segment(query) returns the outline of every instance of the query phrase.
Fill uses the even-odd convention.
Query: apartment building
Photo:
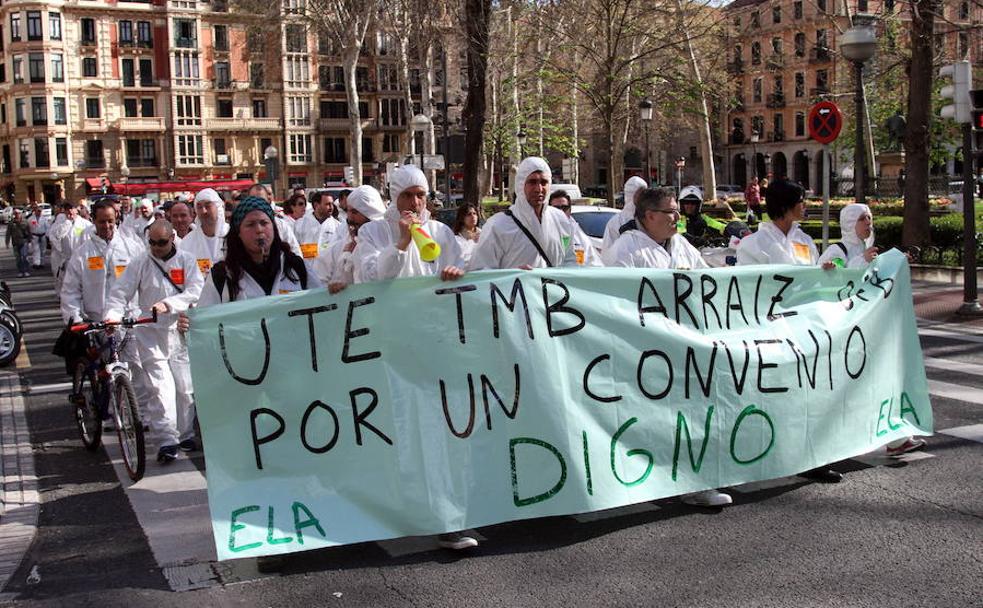
[[[729,53],[727,69],[735,84],[735,104],[725,113],[726,137],[724,175],[728,182],[743,185],[753,176],[786,176],[817,192],[821,189],[821,145],[807,138],[806,118],[812,105],[824,99],[834,100],[848,118],[847,126],[852,126],[854,79],[851,64],[839,55],[839,34],[850,27],[850,14],[868,14],[874,16],[874,28],[882,35],[887,21],[900,23],[898,45],[907,45],[905,31],[909,26],[908,3],[891,0],[849,0],[845,3],[831,0],[737,0],[724,8],[730,25]],[[977,29],[983,17],[983,8],[968,0],[944,0],[944,16],[937,23],[937,44],[940,54],[951,59],[970,59],[975,64],[983,60]]]
[[[282,24],[271,26],[229,11],[226,0],[3,0],[0,5],[0,192],[7,201],[54,200],[61,196],[77,197],[100,186],[104,176],[114,184],[153,184],[186,180],[265,179],[264,152],[273,146],[278,152],[281,185],[315,186],[342,178],[349,161],[350,140],[347,102],[340,58],[328,39],[314,35],[305,24],[303,0],[284,0]],[[363,173],[369,180],[408,151],[405,95],[397,78],[393,38],[382,30],[368,34],[357,72],[363,132]],[[438,69],[433,96],[440,100],[446,82],[455,100],[466,83],[458,53],[449,52],[447,77]],[[418,70],[413,69],[410,86],[417,108],[420,90]]]

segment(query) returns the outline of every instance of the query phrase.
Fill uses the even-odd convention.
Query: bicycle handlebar
[[[89,322],[71,325],[69,331],[76,332],[98,331],[118,326],[129,328],[139,325],[156,323],[158,319],[158,312],[154,310],[151,316],[134,319],[130,318],[125,318],[119,321]]]

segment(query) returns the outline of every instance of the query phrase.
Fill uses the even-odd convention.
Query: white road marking
[[[975,425],[970,425],[943,430],[938,431],[938,433],[952,436],[981,443],[983,443],[983,424],[973,424]]]
[[[979,405],[983,405],[983,391],[979,388],[971,387],[945,382],[932,380],[928,380],[928,385],[930,394],[935,396],[958,400]]]
[[[978,376],[983,377],[983,365],[966,362],[954,359],[945,359],[927,356],[924,358],[925,366],[935,369],[947,371],[953,371],[969,375]]]

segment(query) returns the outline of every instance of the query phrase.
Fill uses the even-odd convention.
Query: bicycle
[[[138,481],[144,475],[146,462],[144,429],[132,384],[131,373],[128,363],[120,360],[119,354],[131,337],[131,332],[108,331],[118,327],[130,330],[137,326],[157,322],[156,312],[150,317],[135,319],[124,319],[118,322],[88,322],[72,325],[70,331],[88,336],[89,342],[84,355],[75,364],[72,386],[69,402],[73,405],[76,423],[84,446],[90,451],[96,451],[102,442],[103,420],[109,417],[111,405],[124,465],[131,480]],[[105,339],[95,340],[93,334],[102,334]]]

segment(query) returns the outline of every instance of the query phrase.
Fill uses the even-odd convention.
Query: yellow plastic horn
[[[423,228],[420,224],[414,224],[411,228],[411,234],[414,242],[420,253],[421,259],[426,262],[433,262],[440,256],[441,250],[439,245]]]

